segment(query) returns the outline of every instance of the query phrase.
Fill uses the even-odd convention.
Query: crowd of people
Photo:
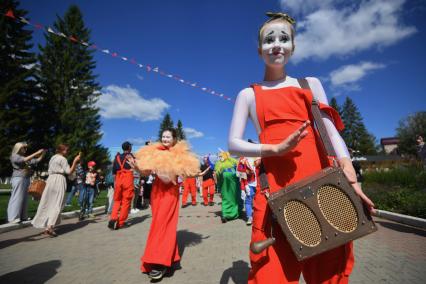
[[[114,156],[111,176],[106,175],[104,183],[109,184],[106,210],[109,215],[108,228],[114,230],[125,228],[129,212],[150,207],[152,214],[151,224],[141,261],[140,269],[152,279],[160,280],[173,264],[179,262],[181,257],[177,245],[177,232],[179,209],[188,207],[188,195],[191,195],[191,206],[197,206],[197,189],[202,193],[201,206],[214,206],[216,193],[221,195],[222,223],[244,217],[248,225],[252,225],[251,243],[274,238],[274,243],[258,254],[250,252],[251,268],[249,274],[249,283],[297,283],[302,272],[306,283],[348,283],[354,262],[352,242],[320,254],[302,262],[298,262],[277,222],[273,219],[267,204],[267,196],[328,166],[330,162],[324,150],[319,144],[316,132],[311,121],[310,105],[314,99],[318,101],[323,121],[337,156],[335,160],[343,170],[354,190],[370,210],[374,211],[374,204],[362,191],[347,148],[338,131],[344,127],[337,112],[329,106],[320,81],[314,77],[301,80],[290,77],[286,72],[285,66],[295,49],[294,40],[294,20],[284,13],[272,13],[260,29],[258,35],[259,42],[258,51],[265,64],[264,80],[241,91],[236,101],[228,142],[230,152],[222,151],[214,164],[207,155],[201,162],[184,141],[178,141],[175,129],[164,129],[160,142],[149,143],[133,154],[131,144],[125,141],[122,146],[123,152]],[[60,221],[60,213],[65,203],[69,204],[76,191],[80,193],[80,204],[87,195],[89,202],[87,213],[92,214],[93,200],[101,173],[95,171],[96,162],[89,162],[85,171],[78,155],[73,159],[71,166],[67,163],[68,146],[61,144],[49,163],[49,176],[35,217],[32,222],[35,227],[44,229],[45,234],[56,237],[55,228]],[[17,222],[26,219],[27,189],[30,179],[26,166],[40,162],[44,155],[43,149],[26,156],[26,143],[16,143],[11,156],[13,169],[12,184],[13,188],[8,210],[8,221]],[[257,144],[243,138],[248,118],[252,120],[261,141]],[[75,175],[74,187],[65,201],[66,177]],[[263,170],[269,185],[266,190],[260,190],[259,172]],[[419,154],[424,152],[424,144],[422,139],[419,143]],[[182,191],[182,202],[178,201]],[[230,153],[237,155],[237,160]]]
[[[252,224],[252,204],[256,181],[253,160],[242,157],[237,160],[231,157],[228,152],[220,152],[218,161],[213,163],[210,156],[204,156],[201,161],[189,149],[185,141],[177,142],[175,129],[168,129],[163,133],[163,137],[159,143],[148,142],[137,153],[138,159],[132,152],[132,144],[126,141],[122,145],[123,152],[115,155],[110,173],[104,174],[98,169],[95,161],[89,161],[83,166],[80,153],[75,157],[71,165],[68,164],[69,145],[63,144],[57,145],[56,154],[51,157],[48,168],[48,178],[34,218],[31,223],[36,228],[44,229],[43,234],[56,237],[55,227],[61,222],[61,213],[65,206],[71,206],[74,197],[78,195],[78,202],[84,215],[94,218],[93,209],[94,199],[102,189],[107,190],[107,203],[104,210],[109,216],[108,228],[115,230],[128,226],[127,219],[129,214],[152,207],[153,220],[141,268],[143,272],[147,272],[154,279],[163,277],[166,268],[180,259],[175,242],[169,235],[176,235],[178,208],[187,208],[188,195],[191,195],[191,205],[215,206],[215,195],[220,196],[222,210],[221,219],[223,223],[244,217],[243,210],[245,204],[247,226]],[[14,170],[12,177],[12,194],[8,207],[8,221],[14,223],[29,220],[27,215],[28,189],[32,172],[30,167],[40,162],[47,152],[42,149],[26,157],[27,144],[19,142],[15,146],[11,155],[11,162]],[[170,247],[161,253],[163,259],[157,260],[158,253],[149,247],[164,246],[163,240]],[[196,202],[199,194],[203,197],[200,202]],[[167,234],[158,235],[166,228]],[[176,164],[180,165],[179,169],[175,169]],[[67,187],[70,191],[66,197]],[[179,194],[183,199],[179,202]],[[164,154],[170,152],[169,157]],[[163,257],[170,254],[169,258]]]

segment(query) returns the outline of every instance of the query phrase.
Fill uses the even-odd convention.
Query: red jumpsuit
[[[206,206],[213,202],[214,201],[215,185],[213,170],[214,169],[210,168],[203,177],[202,186],[203,204]],[[205,164],[201,166],[201,172],[204,172],[209,166]]]
[[[215,183],[213,178],[210,178],[206,180],[203,180],[202,185],[203,202],[206,206],[214,200],[215,187]]]
[[[127,219],[130,208],[130,206],[134,193],[134,178],[132,170],[126,169],[124,166],[126,162],[125,156],[122,162],[120,159],[120,155],[116,155],[116,160],[120,168],[116,173],[115,177],[114,186],[114,201],[110,218],[110,220],[118,220],[118,227],[122,227]]]
[[[179,185],[175,185],[172,183],[163,183],[160,178],[156,178],[152,186],[151,199],[152,219],[149,233],[144,253],[141,259],[141,272],[149,272],[153,269],[153,265],[161,265],[169,267],[175,262],[180,261],[180,257],[177,244],[177,229],[179,210]]]
[[[192,205],[196,205],[196,195],[197,191],[196,182],[196,178],[192,177],[188,178],[187,177],[184,181],[184,186],[182,196],[182,206],[186,205],[187,201],[188,193],[191,193]]]
[[[254,254],[250,252],[251,268],[249,275],[249,284],[290,283],[298,283],[301,272],[307,283],[347,283],[354,263],[352,243],[347,244],[304,261],[298,262],[278,225],[271,223],[270,213],[265,196],[258,189],[254,199],[254,210],[251,242],[263,240],[271,236],[271,224],[273,228],[273,234],[276,239],[275,244],[259,254]],[[308,119],[312,120],[310,113],[310,107],[312,99],[312,91],[294,87],[264,90],[258,85],[253,85],[256,103],[256,110],[261,130],[259,137],[261,144],[277,144],[294,132]],[[262,158],[265,167],[271,193],[284,187],[316,172],[322,168],[328,166],[328,159],[312,126],[308,130],[308,135],[291,151],[283,156]],[[331,108],[321,104],[320,108],[330,114],[339,130],[343,125],[336,112]]]

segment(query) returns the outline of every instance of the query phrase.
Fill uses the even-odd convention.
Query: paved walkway
[[[106,215],[101,215],[94,219],[80,222],[74,219],[64,221],[58,229],[59,238],[48,238],[40,235],[40,229],[26,228],[6,233],[0,235],[0,283],[124,283],[150,283],[148,277],[140,273],[139,268],[140,263],[139,259],[143,251],[151,219],[149,210],[145,210],[131,216],[132,227],[112,232],[107,227]],[[246,283],[249,268],[248,253],[248,245],[250,237],[250,228],[246,226],[242,219],[222,224],[219,217],[220,205],[210,207],[198,206],[181,209],[178,233],[179,248],[182,255],[181,268],[175,271],[173,277],[167,277],[160,283],[221,283]],[[376,219],[380,231],[356,242],[356,264],[350,283],[425,283],[426,275],[426,231],[409,227],[381,219]]]

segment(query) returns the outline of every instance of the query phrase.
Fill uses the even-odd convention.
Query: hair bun
[[[283,19],[290,23],[291,25],[295,25],[296,23],[295,19],[288,15],[288,14],[280,12],[267,12],[266,15],[271,18],[267,22],[277,19]]]

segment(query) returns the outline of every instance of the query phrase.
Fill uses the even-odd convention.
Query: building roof
[[[389,137],[385,138],[381,138],[380,140],[380,144],[383,145],[391,145],[398,144],[399,142],[399,138],[395,137]]]

